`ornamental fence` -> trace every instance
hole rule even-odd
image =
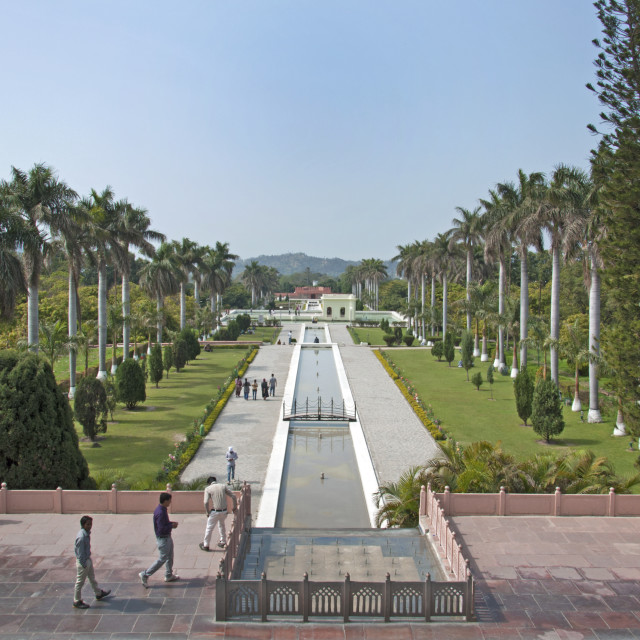
[[[348,573],[343,581],[309,581],[307,572],[300,581],[268,580],[263,572],[261,580],[228,580],[219,572],[216,582],[216,621],[251,619],[266,622],[270,617],[301,617],[304,623],[310,618],[319,619],[333,618],[347,623],[353,618],[376,618],[389,622],[393,619],[419,618],[428,621],[437,617],[462,617],[469,622],[473,617],[473,580],[470,572],[464,582],[432,582],[428,573],[425,582],[393,582],[387,572],[385,582],[352,582]]]

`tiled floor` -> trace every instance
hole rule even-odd
[[[455,518],[455,524],[472,558],[472,568],[477,579],[476,602],[477,623],[398,623],[302,624],[274,622],[264,624],[216,623],[214,617],[215,576],[221,553],[204,553],[196,547],[204,530],[204,515],[175,516],[181,526],[175,531],[175,570],[182,576],[179,582],[164,585],[160,572],[150,579],[150,589],[143,589],[136,574],[156,557],[149,515],[96,515],[92,535],[93,556],[100,587],[112,589],[113,594],[99,603],[92,599],[88,585],[83,592],[92,609],[83,612],[71,607],[74,577],[73,542],[78,525],[77,515],[4,515],[0,521],[0,637],[20,639],[172,639],[215,638],[273,640],[474,639],[506,638],[523,639],[640,638],[640,518]]]

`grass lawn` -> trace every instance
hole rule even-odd
[[[194,419],[201,416],[208,401],[217,394],[217,386],[222,384],[245,354],[244,350],[229,348],[216,348],[213,352],[203,353],[179,373],[172,371],[169,378],[163,378],[157,390],[153,384],[147,384],[147,398],[145,403],[130,412],[120,404],[114,414],[114,422],[108,424],[107,432],[99,442],[101,446],[94,448],[90,442],[81,441],[80,448],[89,465],[92,476],[108,470],[119,469],[130,482],[146,482],[154,479],[163,461],[192,424]],[[81,425],[75,424],[79,437],[83,437]]]
[[[58,382],[69,379],[69,354],[65,354],[56,360],[54,369],[54,373]],[[98,348],[89,348],[89,359],[88,364],[89,368],[98,366]],[[81,376],[84,372],[84,354],[79,353],[77,358],[76,369],[76,375]],[[112,348],[107,348],[106,369],[109,373],[111,371],[112,355]],[[117,356],[121,356],[123,352],[123,348],[117,347]]]
[[[636,472],[633,465],[638,456],[637,447],[633,453],[627,450],[630,438],[612,436],[615,420],[615,415],[603,416],[605,423],[589,425],[586,421],[587,410],[584,411],[585,423],[580,423],[580,414],[572,412],[570,407],[564,407],[565,430],[549,445],[541,444],[539,437],[530,426],[524,427],[516,411],[511,377],[494,373],[493,402],[486,378],[486,371],[490,363],[481,363],[476,359],[476,366],[470,370],[470,375],[479,370],[485,381],[478,392],[470,382],[466,382],[466,371],[455,366],[449,367],[445,361],[439,362],[431,355],[430,350],[416,349],[384,350],[402,371],[402,375],[411,382],[426,405],[431,404],[436,417],[441,420],[443,429],[458,442],[466,444],[480,440],[485,440],[495,443],[500,440],[505,450],[521,459],[539,452],[552,451],[563,452],[568,448],[593,450],[596,454],[608,457],[613,463],[618,475],[630,475]]]
[[[353,332],[357,337],[355,343],[365,342],[373,346],[382,346],[386,347],[383,337],[385,333],[383,330],[377,327],[360,327],[352,326],[351,328]],[[406,330],[403,328],[403,335],[406,335]],[[405,346],[403,342],[402,344],[403,348]],[[414,341],[414,345],[418,344]]]
[[[281,331],[281,327],[256,327],[254,330],[254,334],[243,334],[238,337],[238,342],[247,341],[251,341],[276,342]]]

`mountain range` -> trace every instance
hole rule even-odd
[[[324,258],[309,256],[304,253],[289,253],[277,255],[261,255],[243,260],[243,259],[236,260],[236,264],[234,270],[234,275],[241,273],[244,269],[246,265],[255,260],[262,265],[276,268],[281,275],[289,275],[302,272],[309,268],[312,273],[321,273],[333,277],[338,277],[345,271],[348,266],[360,264],[356,261],[350,261],[337,258]]]

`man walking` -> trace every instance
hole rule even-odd
[[[173,541],[171,535],[173,529],[177,528],[178,522],[170,521],[167,510],[171,503],[172,497],[170,493],[162,492],[159,497],[159,503],[153,514],[153,522],[159,554],[159,558],[146,570],[139,573],[140,580],[146,589],[148,586],[148,578],[165,564],[165,582],[172,582],[178,580],[179,576],[173,572],[174,548]]]
[[[275,396],[275,389],[277,385],[277,380],[274,375],[273,372],[269,381],[270,396]]]
[[[227,496],[231,497],[233,502],[233,512],[236,513],[237,509],[237,500],[235,496],[226,485],[218,484],[215,476],[211,476],[207,480],[208,485],[204,492],[204,505],[205,513],[208,517],[204,538],[203,542],[199,544],[199,548],[204,551],[210,551],[209,545],[213,530],[217,522],[220,538],[217,546],[221,548],[226,548],[226,530],[225,521],[227,514]],[[211,500],[211,508],[208,507]]]
[[[230,446],[226,454],[227,466],[227,484],[231,484],[231,480],[235,480],[235,463],[238,458],[238,454],[234,450],[232,446]]]
[[[82,588],[87,578],[88,578],[97,600],[100,600],[110,594],[110,590],[103,590],[99,588],[95,576],[91,556],[90,534],[92,526],[92,517],[85,515],[80,520],[81,529],[77,535],[75,541],[75,546],[76,566],[77,574],[75,587],[73,607],[80,609],[88,609],[91,605],[84,603],[81,597]]]

